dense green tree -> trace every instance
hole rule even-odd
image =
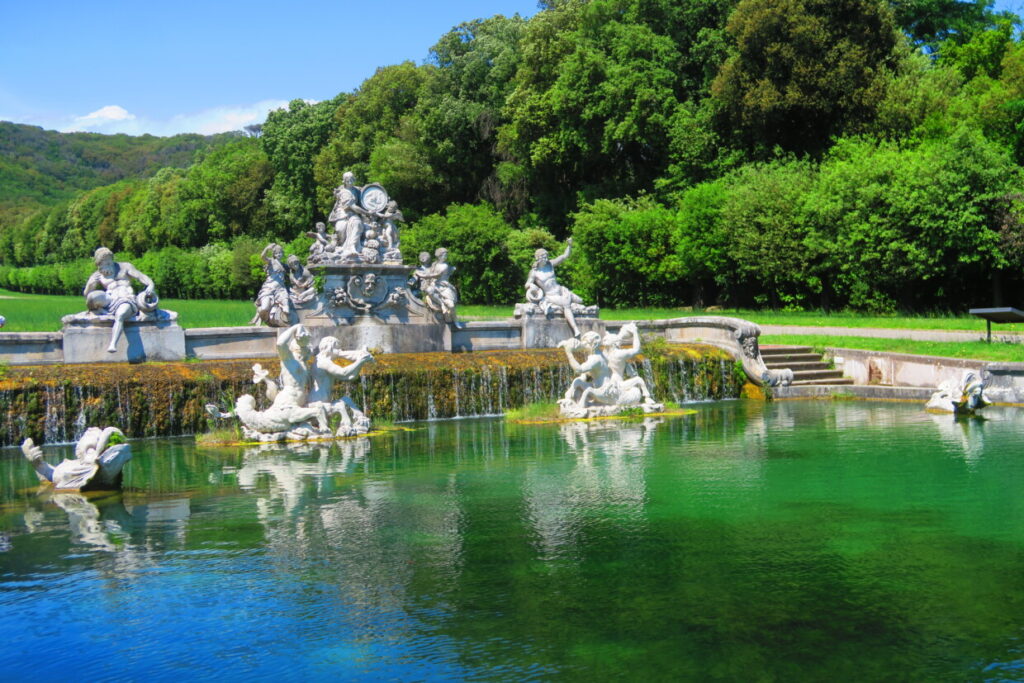
[[[459,289],[461,300],[467,303],[490,304],[502,304],[519,300],[522,283],[520,273],[511,260],[508,249],[508,238],[513,230],[489,204],[455,204],[448,207],[444,213],[433,214],[423,217],[403,233],[402,249],[407,261],[415,262],[419,252],[427,251],[432,255],[439,246],[449,249],[449,261],[456,269],[453,280]]]
[[[333,99],[311,104],[301,100],[293,100],[288,108],[270,112],[264,125],[259,139],[275,173],[273,183],[265,196],[275,230],[282,234],[292,235],[309,229],[319,214],[316,202],[317,180],[314,175],[314,160],[323,148],[336,124],[335,116],[339,106],[347,100],[347,96],[339,95]]]
[[[881,99],[897,62],[897,34],[891,13],[877,0],[741,0],[728,20],[728,31],[736,47],[717,75],[712,89],[721,109],[723,130],[737,143],[761,157],[769,156],[777,145],[786,151],[819,153],[827,147],[830,138],[845,131],[855,131],[874,117],[877,102]]]

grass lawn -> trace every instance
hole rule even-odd
[[[937,342],[867,337],[814,335],[763,335],[760,339],[761,344],[792,345],[810,346],[820,351],[827,347],[846,348],[923,355],[1002,362],[1024,362],[1024,344],[976,341],[972,342]]]
[[[6,316],[7,322],[1,332],[58,331],[61,329],[61,317],[86,310],[84,297],[28,294],[0,289],[0,315]],[[229,300],[193,300],[161,299],[159,307],[178,312],[180,325],[185,328],[235,326],[247,325],[254,313],[253,302]]]
[[[759,311],[739,309],[710,312],[690,311],[677,308],[628,308],[615,310],[601,309],[600,318],[606,320],[632,320],[659,319],[707,315],[737,317],[763,325],[786,325],[914,329],[984,332],[986,328],[984,320],[971,316],[965,312],[961,315],[913,316],[885,316],[846,312],[793,312]],[[460,319],[479,320],[508,318],[514,313],[511,306],[460,306],[458,310]],[[995,324],[993,328],[993,334],[1024,333],[1024,324]]]

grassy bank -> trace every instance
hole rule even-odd
[[[14,292],[0,289],[0,314],[8,320],[2,332],[60,331],[62,316],[85,311],[85,299],[80,296],[43,295]],[[180,325],[186,328],[234,326],[247,325],[254,312],[253,302],[230,300],[195,300],[161,299],[159,307],[178,312]]]
[[[820,351],[828,347],[847,348],[898,353],[993,361],[998,362],[1024,362],[1024,344],[973,342],[936,342],[867,337],[817,335],[766,335],[761,337],[761,344],[782,344],[811,346]]]

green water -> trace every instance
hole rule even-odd
[[[409,431],[315,448],[203,449],[187,441],[136,441],[122,496],[37,496],[32,473],[16,450],[0,453],[0,668],[10,680],[94,679],[367,680],[1024,680],[1024,453],[1024,412],[991,408],[986,420],[957,421],[902,404],[737,401],[697,406],[698,414],[673,419],[516,426],[495,419],[412,424]]]

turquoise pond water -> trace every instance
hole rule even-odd
[[[985,421],[927,415],[919,405],[848,402],[731,402],[697,405],[695,415],[661,419],[524,426],[491,419],[412,424],[409,431],[312,448],[198,448],[189,440],[135,441],[123,495],[38,495],[31,469],[14,448],[0,452],[0,669],[4,680],[776,680],[1024,680],[1024,411],[990,408]],[[51,462],[68,449],[47,449]]]

